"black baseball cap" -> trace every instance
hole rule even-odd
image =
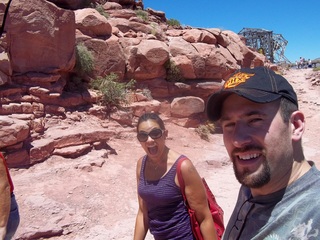
[[[220,119],[222,105],[224,101],[230,94],[234,93],[256,103],[266,103],[271,102],[283,97],[286,98],[298,106],[297,96],[293,88],[287,80],[282,76],[276,73],[270,69],[266,67],[258,67],[254,68],[244,68],[237,71],[225,82],[221,90],[209,96],[206,107],[206,113],[209,120],[216,121]]]

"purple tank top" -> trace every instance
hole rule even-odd
[[[178,158],[165,176],[155,181],[149,181],[145,180],[144,174],[147,156],[145,156],[142,161],[138,192],[139,196],[143,199],[146,204],[148,210],[149,230],[156,240],[176,240],[180,239],[187,240],[193,240],[194,238],[192,232],[189,215],[185,206],[180,189],[175,183],[176,168],[178,160]]]

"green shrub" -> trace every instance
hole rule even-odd
[[[203,139],[207,141],[210,141],[209,136],[210,134],[214,133],[215,129],[215,125],[213,123],[209,122],[205,123],[207,124],[202,124],[198,126],[195,130],[198,135],[199,135],[201,139]]]
[[[109,18],[109,14],[106,12],[101,4],[97,4],[95,7],[96,10],[103,16],[107,19]]]
[[[148,13],[145,11],[141,10],[137,10],[135,11],[137,16],[138,17],[144,21],[148,21]]]
[[[152,100],[153,98],[151,92],[148,88],[144,88],[143,90],[142,88],[142,93],[148,100]]]
[[[168,19],[167,22],[168,25],[174,27],[180,27],[181,25],[179,21],[175,19]]]
[[[211,134],[213,134],[215,131],[216,130],[215,127],[214,123],[210,121],[207,121],[205,125],[208,129]]]
[[[79,0],[77,1],[81,1],[83,2],[82,5],[83,7],[81,8],[96,8],[97,5],[101,5],[102,7],[106,2],[107,4],[108,0]]]
[[[101,101],[100,103],[110,108],[113,106],[117,106],[118,107],[122,105],[120,104],[128,104],[126,97],[127,92],[134,87],[135,83],[135,80],[131,80],[127,83],[123,83],[119,82],[119,76],[114,73],[112,73],[103,78],[99,78],[93,81],[92,80],[91,86],[92,88],[97,90],[101,92],[102,96]]]
[[[151,28],[152,26],[151,34],[155,36],[157,35],[157,24],[153,22],[153,23],[150,24]]]
[[[312,69],[314,70],[312,71],[320,71],[320,67],[316,67]]]
[[[90,74],[93,71],[94,67],[94,59],[93,55],[82,42],[76,46],[76,63],[75,68],[76,72],[80,73],[80,75],[86,74]]]
[[[165,63],[166,75],[166,80],[170,82],[183,82],[185,80],[182,75],[179,68],[176,65],[173,61],[169,60]]]

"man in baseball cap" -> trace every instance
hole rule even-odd
[[[268,68],[264,67],[257,67],[252,69],[248,68],[244,69],[241,69],[231,76],[225,83],[221,91],[211,95],[208,100],[206,108],[207,115],[210,120],[215,121],[220,118],[221,107],[225,98],[231,94],[234,93],[247,99],[257,103],[264,103],[271,102],[278,99],[282,97],[286,98],[298,106],[298,102],[296,94],[292,87],[286,79]]]
[[[318,211],[320,204],[320,172],[311,161],[306,161],[302,146],[302,136],[305,129],[305,116],[298,108],[298,101],[295,91],[284,77],[265,67],[258,67],[250,69],[241,69],[231,76],[225,83],[222,89],[209,97],[206,108],[208,118],[215,121],[219,120],[223,134],[223,141],[233,166],[235,175],[241,185],[235,207],[227,225],[223,236],[223,240],[272,239],[320,239],[320,215]]]

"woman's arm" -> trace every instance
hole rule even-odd
[[[181,167],[181,173],[184,180],[185,186],[185,192],[188,203],[191,209],[195,210],[197,220],[200,226],[201,231],[202,235],[205,240],[214,240],[218,239],[216,231],[210,210],[208,206],[207,198],[205,189],[201,178],[191,161],[187,159],[182,162]]]
[[[144,207],[143,200],[139,197],[138,196],[139,202],[139,207],[136,219],[135,226],[134,236],[134,240],[144,240],[148,230],[148,225],[146,221],[147,217],[144,212]]]
[[[5,160],[0,157],[0,239],[4,239],[6,232],[6,228],[9,217],[10,211],[11,198],[10,193],[10,186],[7,175],[6,168],[3,161]]]
[[[147,216],[147,212],[143,199],[138,195],[138,199],[139,207],[138,212],[136,218],[134,234],[134,240],[144,240],[148,230]],[[141,165],[142,159],[139,159],[137,165],[136,171],[137,187],[137,191],[138,193],[138,189],[140,176]]]

